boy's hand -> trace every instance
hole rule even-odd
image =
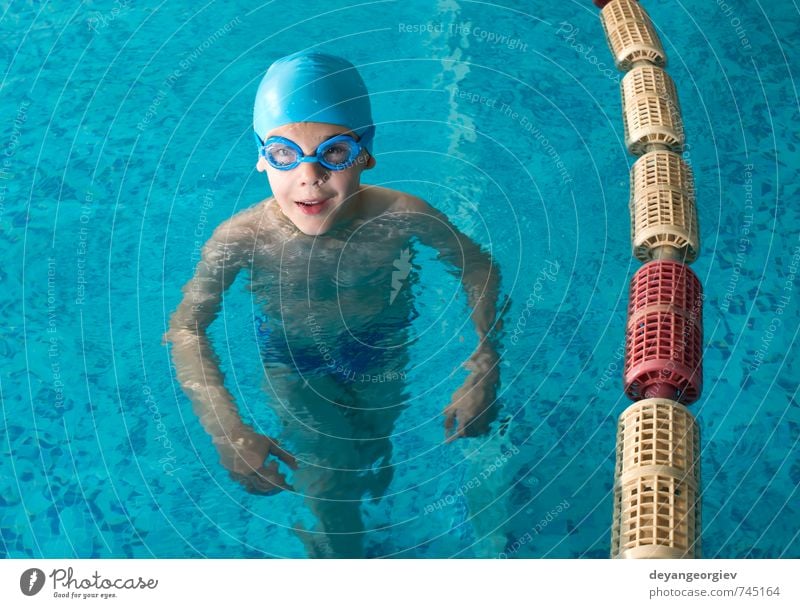
[[[474,370],[466,379],[463,385],[455,391],[451,398],[451,404],[444,410],[445,418],[446,442],[451,442],[460,437],[474,437],[487,432],[491,423],[495,418],[497,413],[496,400],[497,383],[499,379],[499,370],[495,357],[483,358],[479,364],[474,359],[469,367]]]
[[[297,468],[296,460],[273,439],[250,430],[242,430],[232,437],[214,438],[220,457],[221,464],[230,472],[230,476],[244,487],[250,493],[262,495],[272,495],[284,490],[292,490],[285,477],[278,469],[278,462],[271,460],[265,465],[266,458],[271,454],[293,469]]]

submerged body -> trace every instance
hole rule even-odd
[[[392,292],[392,274],[398,272],[398,260],[408,262],[413,233],[411,217],[401,209],[402,201],[390,201],[391,191],[373,189],[375,209],[381,212],[368,221],[357,221],[322,238],[279,229],[256,245],[250,270],[250,288],[263,313],[255,319],[264,362],[266,389],[283,430],[279,438],[299,463],[292,480],[294,490],[303,494],[318,522],[315,529],[300,533],[311,556],[360,557],[363,553],[363,526],[359,507],[363,496],[381,497],[392,478],[391,457],[393,428],[409,397],[404,389],[407,363],[408,326],[414,312],[408,283],[396,292]],[[278,227],[285,221],[273,199],[256,206],[254,214]]]
[[[291,488],[304,496],[318,520],[317,528],[302,534],[311,555],[361,556],[363,528],[358,505],[365,494],[379,499],[391,479],[391,438],[396,420],[407,404],[405,377],[408,363],[409,324],[413,317],[411,254],[415,242],[438,248],[442,259],[467,287],[478,332],[485,339],[494,315],[497,275],[488,256],[424,201],[389,189],[364,186],[358,192],[371,212],[319,236],[306,235],[287,219],[274,199],[266,199],[220,225],[205,247],[194,278],[184,288],[184,299],[171,319],[169,335],[178,378],[219,451],[223,465],[251,492],[266,493],[289,487],[275,461],[263,462],[270,453],[295,469]],[[231,394],[227,390],[206,330],[219,311],[222,295],[240,272],[246,272],[258,309],[251,323],[261,342],[265,390],[284,431],[278,440],[261,436],[242,422]],[[461,434],[475,434],[486,429],[497,380],[497,358],[490,340],[484,340],[465,366],[474,371],[448,408],[448,422],[458,419]]]

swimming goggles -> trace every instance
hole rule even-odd
[[[278,136],[269,137],[264,143],[256,132],[254,133],[259,151],[260,156],[264,157],[273,168],[284,171],[293,169],[303,162],[318,162],[324,167],[333,171],[339,171],[353,165],[362,149],[361,145],[351,136],[342,134],[333,137],[321,143],[317,148],[314,155],[304,155],[302,148],[294,142],[286,138]]]

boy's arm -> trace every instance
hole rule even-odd
[[[416,223],[420,228],[418,234],[424,244],[436,249],[439,253],[439,258],[462,273],[460,279],[466,292],[472,312],[471,316],[479,338],[479,345],[470,360],[475,366],[481,367],[492,357],[498,358],[495,337],[500,326],[496,326],[497,302],[499,295],[500,275],[499,270],[489,254],[470,238],[453,225],[446,216],[421,199],[414,199],[412,211],[421,215]]]
[[[450,429],[458,417],[458,429],[451,439],[461,436],[478,434],[485,431],[490,421],[497,383],[499,379],[499,356],[496,336],[501,326],[500,319],[496,319],[500,282],[500,272],[490,255],[471,239],[456,228],[446,216],[420,199],[413,199],[411,211],[421,214],[417,223],[421,228],[418,234],[423,243],[438,250],[441,259],[461,272],[461,282],[467,294],[471,315],[479,340],[478,346],[463,366],[472,372],[463,386],[454,395],[451,405],[446,409],[446,428]]]
[[[172,356],[178,380],[182,388],[191,401],[203,427],[214,439],[230,435],[242,425],[231,394],[224,388],[224,379],[217,356],[210,343],[206,331],[219,312],[223,294],[233,282],[244,265],[244,246],[229,225],[222,224],[202,248],[202,256],[195,270],[195,274],[183,287],[183,299],[170,319],[169,330],[165,337],[172,345]]]
[[[182,289],[184,297],[171,318],[165,339],[172,344],[172,355],[178,381],[191,402],[203,428],[211,437],[220,454],[223,464],[235,475],[248,477],[261,469],[266,456],[271,452],[286,461],[288,456],[271,440],[258,434],[242,421],[233,397],[224,386],[224,377],[217,357],[207,335],[207,329],[219,313],[224,292],[230,287],[240,270],[251,263],[254,235],[250,228],[235,225],[235,218],[217,228],[202,250],[202,256],[193,276]],[[259,481],[250,479],[244,485],[252,483]]]

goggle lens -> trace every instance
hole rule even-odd
[[[360,146],[354,141],[341,140],[326,147],[320,153],[318,150],[318,155],[324,162],[322,163],[330,168],[337,167],[344,167],[348,164],[354,161],[360,150]]]
[[[282,143],[274,143],[269,143],[264,146],[264,154],[268,162],[274,167],[279,169],[292,167],[299,164],[299,155],[297,149]]]

